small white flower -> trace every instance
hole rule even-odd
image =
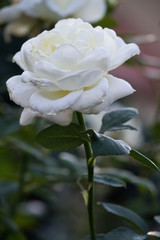
[[[21,75],[10,78],[7,82],[7,86],[12,100],[16,103],[24,108],[21,116],[20,123],[24,125],[30,124],[35,116],[39,116],[50,120],[61,125],[68,125],[72,120],[72,115],[73,111],[77,111],[88,114],[98,113],[105,109],[113,102],[134,92],[130,84],[123,80],[110,75],[109,72],[122,64],[131,57],[139,53],[139,47],[135,44],[127,44],[119,37],[117,37],[115,32],[107,28],[103,29],[100,27],[93,28],[89,23],[84,22],[80,19],[69,19],[59,21],[53,29],[49,31],[45,31],[36,37],[29,40],[22,45],[21,51],[14,56],[14,60],[24,71]]]
[[[41,19],[53,23],[63,18],[71,17],[84,19],[82,20],[90,22],[96,22],[100,20],[104,17],[106,10],[106,5],[105,0],[20,0],[15,3],[9,6],[5,7],[0,10],[0,24],[8,23],[5,30],[5,35],[9,40],[9,34],[13,34],[17,36],[22,36],[27,34],[35,25],[35,19]],[[22,31],[23,26],[24,30]]]

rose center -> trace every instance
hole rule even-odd
[[[37,45],[37,43],[36,43],[32,45],[32,50],[31,50],[33,54],[35,60],[38,60],[39,56],[49,56],[55,51],[58,46],[62,44],[63,40],[60,36],[57,36],[57,34],[50,34],[52,35],[46,34],[44,32],[44,34],[43,38],[40,39]]]

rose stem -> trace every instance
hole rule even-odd
[[[95,240],[96,239],[95,237],[94,222],[93,205],[93,186],[94,168],[94,159],[93,154],[90,143],[88,142],[84,142],[85,153],[86,155],[86,159],[88,171],[88,181],[89,185],[88,190],[88,204],[87,202],[88,214],[89,220],[90,232],[91,240]],[[86,130],[85,122],[83,116],[80,112],[76,112],[78,121],[81,127],[85,130]]]

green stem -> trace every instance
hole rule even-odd
[[[94,169],[94,161],[93,154],[90,143],[88,142],[84,142],[84,145],[86,157],[88,172],[88,181],[89,185],[88,190],[88,202],[87,206],[88,210],[88,214],[90,230],[90,234],[91,240],[96,240],[95,236],[94,223],[93,203],[93,187]],[[78,121],[81,127],[85,130],[86,130],[85,122],[83,116],[80,112],[76,112]]]

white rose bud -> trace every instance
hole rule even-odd
[[[88,114],[96,114],[105,109],[113,102],[134,92],[130,84],[123,80],[109,74],[109,72],[119,66],[131,57],[139,53],[139,49],[137,45],[132,43],[127,44],[119,37],[117,37],[115,32],[111,29],[98,27],[93,28],[89,23],[84,22],[80,19],[68,19],[59,21],[52,30],[43,32],[36,37],[29,40],[24,43],[20,51],[14,56],[14,60],[24,71],[21,75],[12,77],[7,81],[7,85],[10,97],[13,101],[24,108],[20,121],[21,125],[26,125],[32,122],[33,118],[37,116],[48,119],[60,125],[67,125],[71,123],[73,110]]]

